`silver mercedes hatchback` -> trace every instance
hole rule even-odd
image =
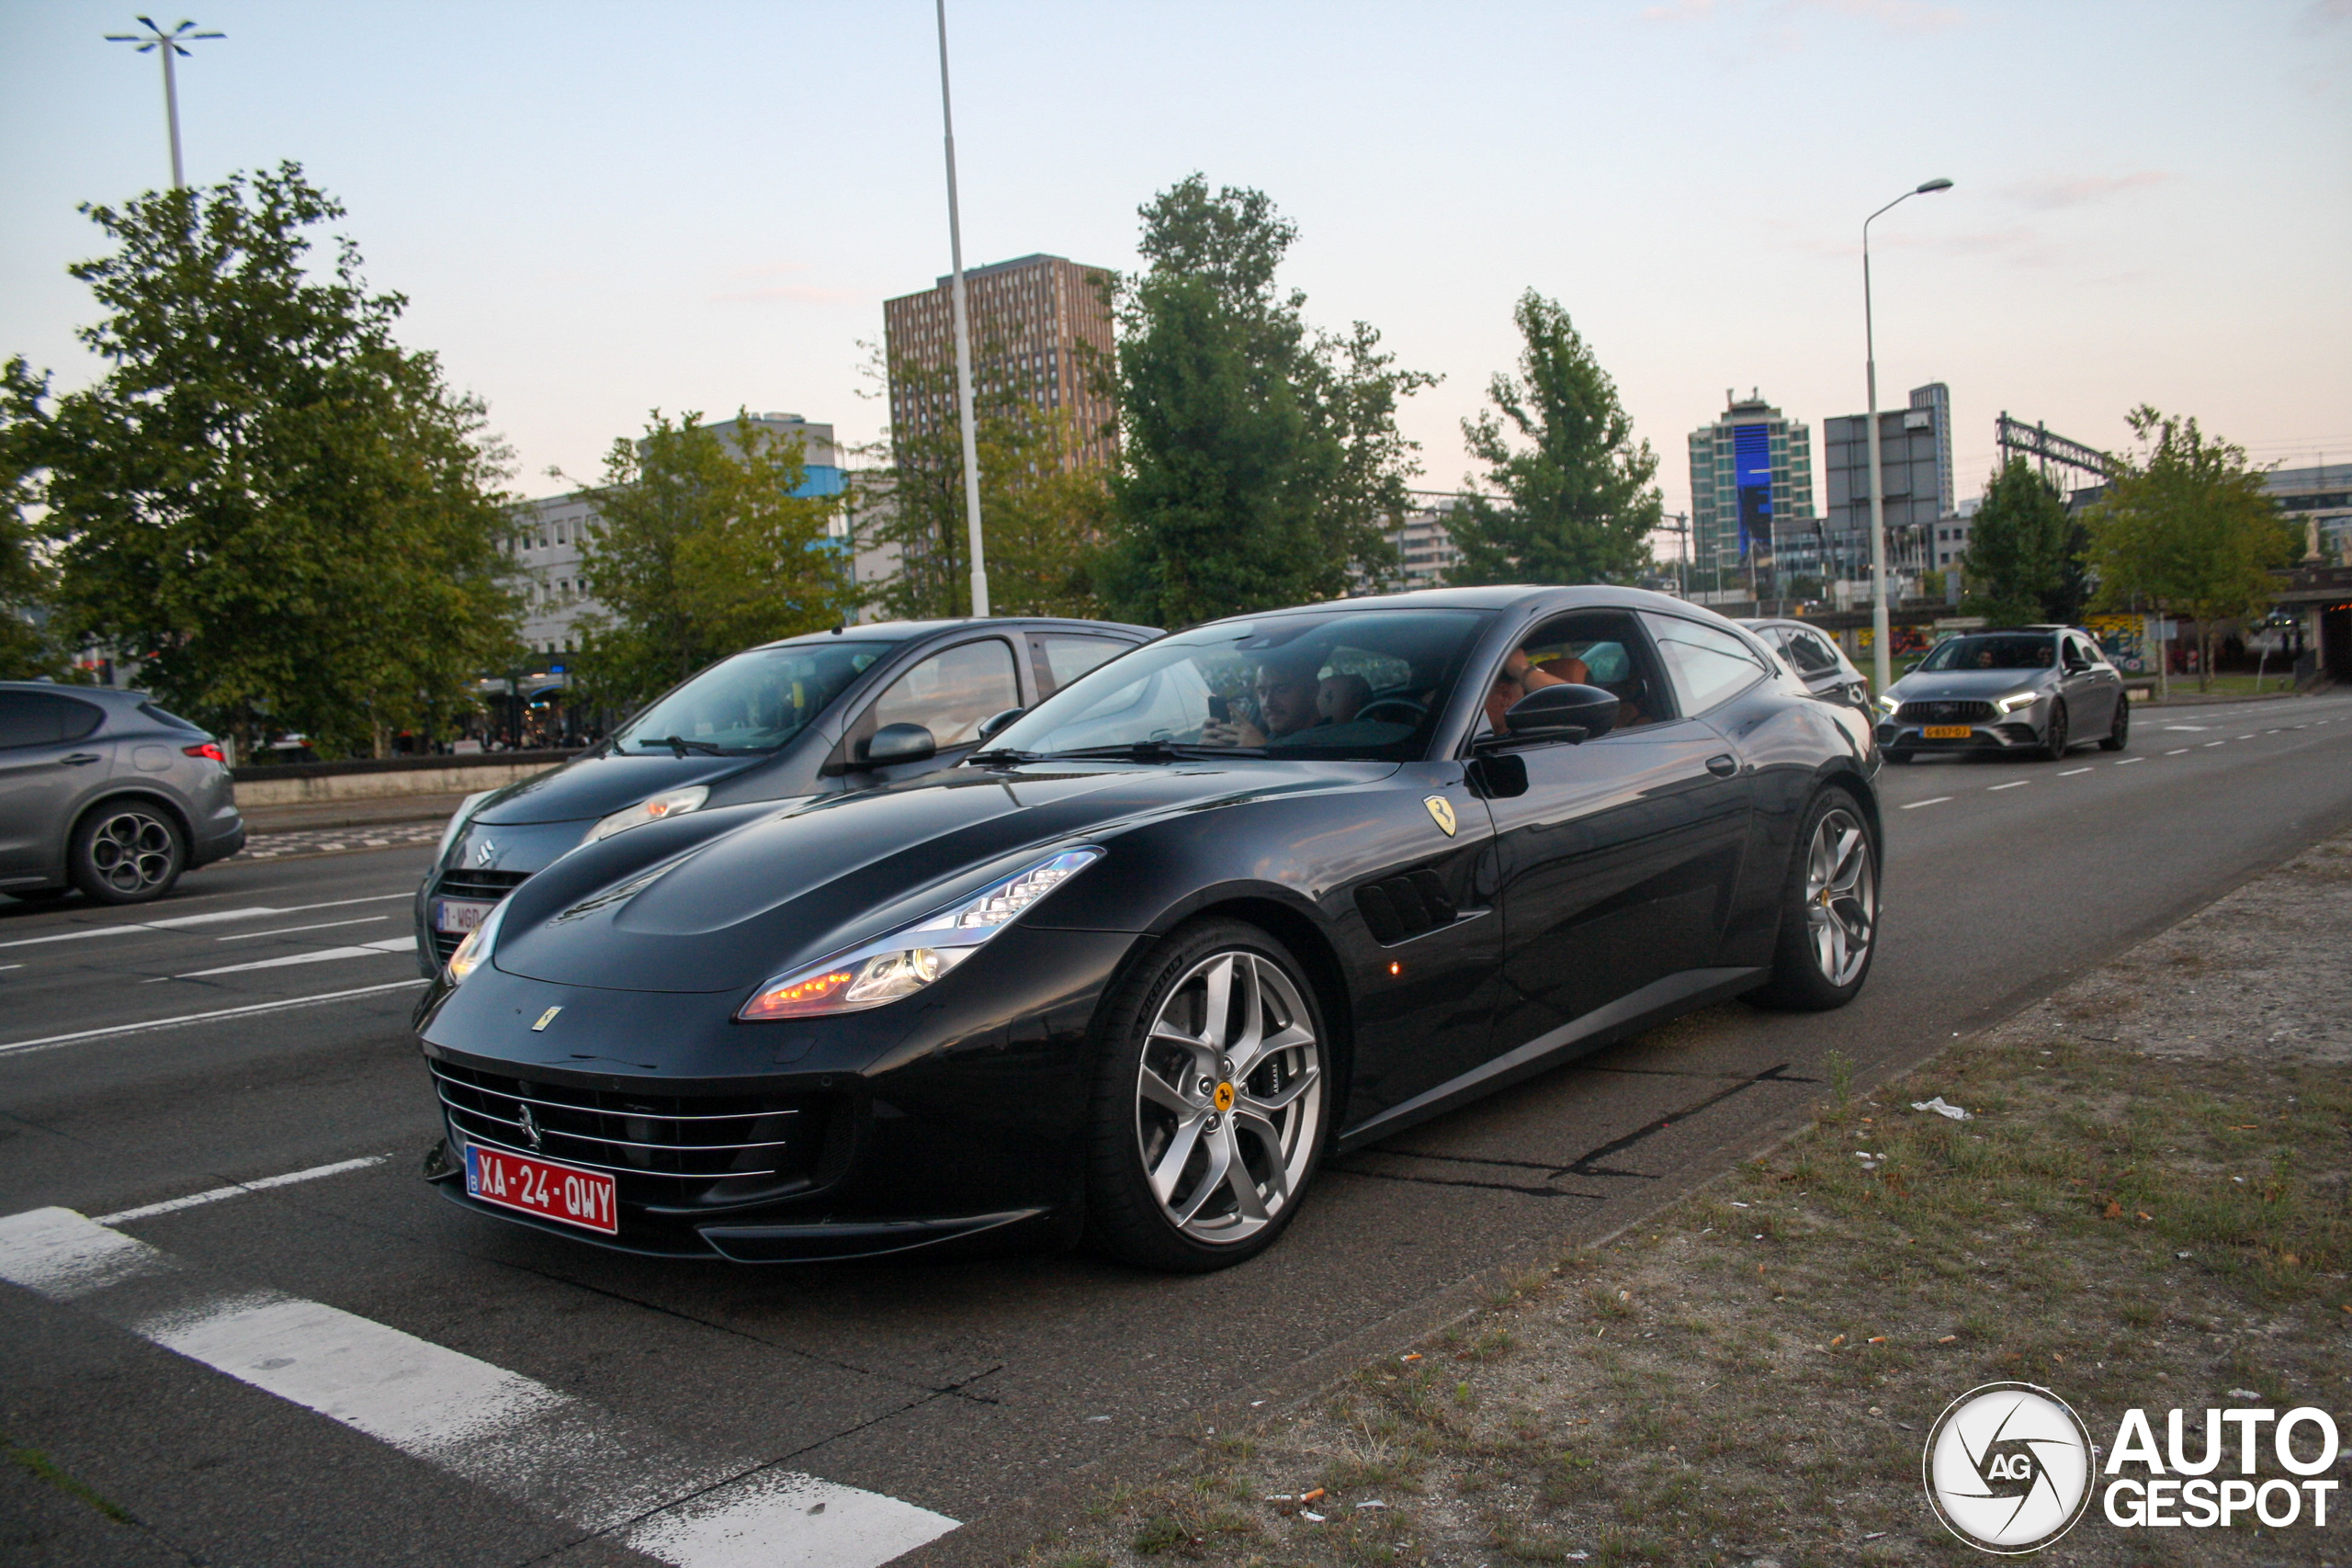
[[[1928,750],[2023,755],[2062,760],[2074,745],[2095,740],[2107,750],[2122,750],[2128,743],[2131,711],[2121,676],[2087,633],[2074,627],[2037,626],[1961,634],[1944,641],[1879,698],[1878,739],[1887,759],[1899,763]]]
[[[245,831],[221,749],[209,732],[157,706],[141,692],[0,681],[0,890],[23,900],[61,897],[75,888],[99,903],[130,904],[162,897],[187,869],[233,855],[244,844]]]

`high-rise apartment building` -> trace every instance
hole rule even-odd
[[[1814,502],[1810,431],[1804,423],[1789,420],[1755,392],[1746,400],[1726,392],[1727,409],[1716,421],[1693,432],[1689,438],[1693,565],[1701,570],[1736,566],[1772,548],[1775,525],[1812,517]]]
[[[975,397],[1008,389],[1048,412],[1068,413],[1074,445],[1067,459],[1072,467],[1106,467],[1116,457],[1115,401],[1096,385],[1097,372],[1109,370],[1115,348],[1106,271],[1041,254],[966,271]],[[954,433],[958,418],[954,375],[956,361],[951,278],[941,277],[933,289],[886,300],[884,309],[891,420],[901,438]]]
[[[1881,479],[1890,570],[1912,572],[1937,566],[1939,524],[1950,527],[1956,515],[1949,390],[1941,382],[1912,389],[1907,408],[1880,412]],[[1870,505],[1867,415],[1859,414],[1825,420],[1824,474],[1827,502],[1825,528],[1826,552],[1834,558],[1866,573],[1869,558]]]
[[[1401,568],[1400,589],[1408,591],[1443,586],[1448,570],[1461,561],[1462,555],[1450,532],[1450,516],[1461,502],[1458,496],[1422,494],[1413,508],[1397,518],[1385,533],[1389,543],[1397,550]]]

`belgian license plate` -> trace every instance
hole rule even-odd
[[[610,1175],[470,1144],[466,1148],[466,1178],[469,1195],[492,1203],[608,1235],[617,1235],[614,1179]]]
[[[1933,725],[1924,727],[1922,733],[1926,739],[1967,739],[1973,736],[1973,728],[1963,725]]]
[[[446,933],[461,934],[471,932],[496,907],[496,902],[443,898],[435,900],[434,920],[435,931]]]

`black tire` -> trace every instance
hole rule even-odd
[[[69,846],[69,874],[74,886],[95,901],[114,905],[141,903],[164,897],[187,866],[187,836],[170,812],[144,799],[107,800],[91,808],[75,826]]]
[[[2070,719],[2066,705],[2063,699],[2054,700],[2039,754],[2041,761],[2064,761],[2071,747]]]
[[[2111,752],[2121,751],[2127,748],[2129,738],[2131,703],[2127,693],[2119,692],[2116,701],[2115,717],[2109,734],[2098,742],[2101,750]]]
[[[1208,919],[1180,928],[1160,942],[1115,992],[1102,1013],[1089,1162],[1087,1230],[1097,1248],[1125,1262],[1172,1272],[1206,1272],[1244,1261],[1272,1246],[1295,1216],[1327,1145],[1332,1119],[1333,1055],[1320,1005],[1305,969],[1281,942],[1255,925],[1229,919]],[[1222,1028],[1210,1028],[1211,989],[1221,969],[1227,1000]],[[1166,1198],[1152,1184],[1154,1164],[1170,1173]]]
[[[1783,884],[1780,925],[1770,981],[1747,998],[1758,1006],[1785,1010],[1825,1011],[1848,1005],[1862,988],[1874,958],[1878,915],[1878,845],[1863,807],[1843,789],[1822,790],[1803,817]],[[1841,858],[1827,867],[1828,877],[1820,878],[1814,864],[1816,840],[1825,838],[1825,828],[1833,845],[1844,845],[1843,852],[1860,852],[1859,881],[1841,895],[1837,889],[1847,863]],[[1826,943],[1816,936],[1826,919],[1832,930]],[[1852,953],[1856,924],[1860,928],[1860,953]],[[1823,880],[1829,897],[1813,885]],[[1843,835],[1860,835],[1849,844]]]

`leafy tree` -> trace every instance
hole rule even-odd
[[[582,489],[595,517],[582,545],[584,588],[610,612],[601,624],[590,624],[580,659],[582,695],[597,705],[625,708],[717,660],[759,642],[842,625],[856,608],[857,595],[840,547],[827,532],[838,499],[793,493],[807,479],[803,441],[757,425],[745,411],[727,436],[691,412],[675,422],[654,410],[642,437],[617,439],[606,456],[604,484]]]
[[[1523,340],[1518,376],[1497,374],[1488,387],[1492,408],[1464,423],[1464,441],[1499,498],[1473,493],[1454,513],[1449,525],[1463,558],[1448,574],[1456,584],[1631,582],[1649,564],[1648,536],[1660,523],[1663,500],[1654,481],[1658,461],[1645,440],[1637,444],[1615,388],[1559,305],[1530,289],[1518,300],[1513,315]]]
[[[0,367],[0,680],[57,678],[66,672],[66,660],[50,627],[56,580],[25,513],[34,495],[25,435],[39,435],[39,404],[47,392],[44,381],[34,377],[24,360],[17,356]]]
[[[2053,483],[2033,470],[2023,457],[2014,455],[1991,478],[1973,524],[1965,564],[1965,613],[1985,616],[1996,625],[2073,624],[2079,621],[2090,592],[2086,569],[2089,532],[2082,521],[2069,514],[2064,496]]]
[[[1010,376],[988,376],[975,387],[976,443],[980,468],[985,552],[991,609],[995,614],[1092,616],[1101,613],[1093,575],[1110,504],[1102,474],[1072,459],[1081,435],[1066,412],[1047,408],[1042,383]],[[865,519],[860,543],[896,548],[900,570],[880,591],[880,604],[893,615],[908,618],[953,617],[970,614],[968,537],[960,424],[951,420],[931,430],[891,430],[888,440],[868,451],[882,463],[858,480],[855,501]],[[904,362],[869,367],[870,378],[901,386],[933,406],[954,406],[955,371]],[[1005,364],[1009,356],[981,344],[975,357],[981,364]]]
[[[117,249],[72,267],[108,314],[78,336],[112,367],[96,385],[49,402],[27,370],[11,375],[11,448],[29,470],[59,568],[56,601],[67,633],[105,641],[141,662],[137,679],[179,710],[254,742],[266,728],[302,730],[334,747],[386,750],[396,729],[434,730],[470,705],[470,681],[512,644],[516,606],[502,578],[503,451],[484,434],[482,404],[447,389],[435,355],[403,350],[390,336],[404,298],[365,291],[356,245],[342,237],[322,276],[310,271],[308,230],[345,213],[288,163],[274,172],[84,209]]]
[[[2210,685],[2216,621],[2264,614],[2275,587],[2268,571],[2293,559],[2297,542],[2267,494],[2263,474],[2250,468],[2243,446],[2205,437],[2193,418],[2181,419],[2143,404],[2127,416],[2141,450],[2120,461],[2105,499],[2090,514],[2090,558],[2103,607],[2124,609],[2140,606],[2189,617],[2199,626],[2199,689]]]
[[[1413,448],[1396,430],[1396,403],[1436,378],[1397,368],[1371,327],[1358,321],[1347,335],[1312,333],[1303,319],[1304,293],[1279,291],[1274,276],[1296,232],[1261,191],[1225,187],[1213,196],[1198,173],[1162,192],[1141,210],[1146,271],[1122,290],[1117,389],[1124,420],[1122,466],[1114,488],[1114,540],[1104,570],[1105,598],[1128,617],[1174,626],[1241,611],[1336,596],[1347,591],[1352,572],[1383,578],[1396,566],[1384,526],[1406,509]]]

